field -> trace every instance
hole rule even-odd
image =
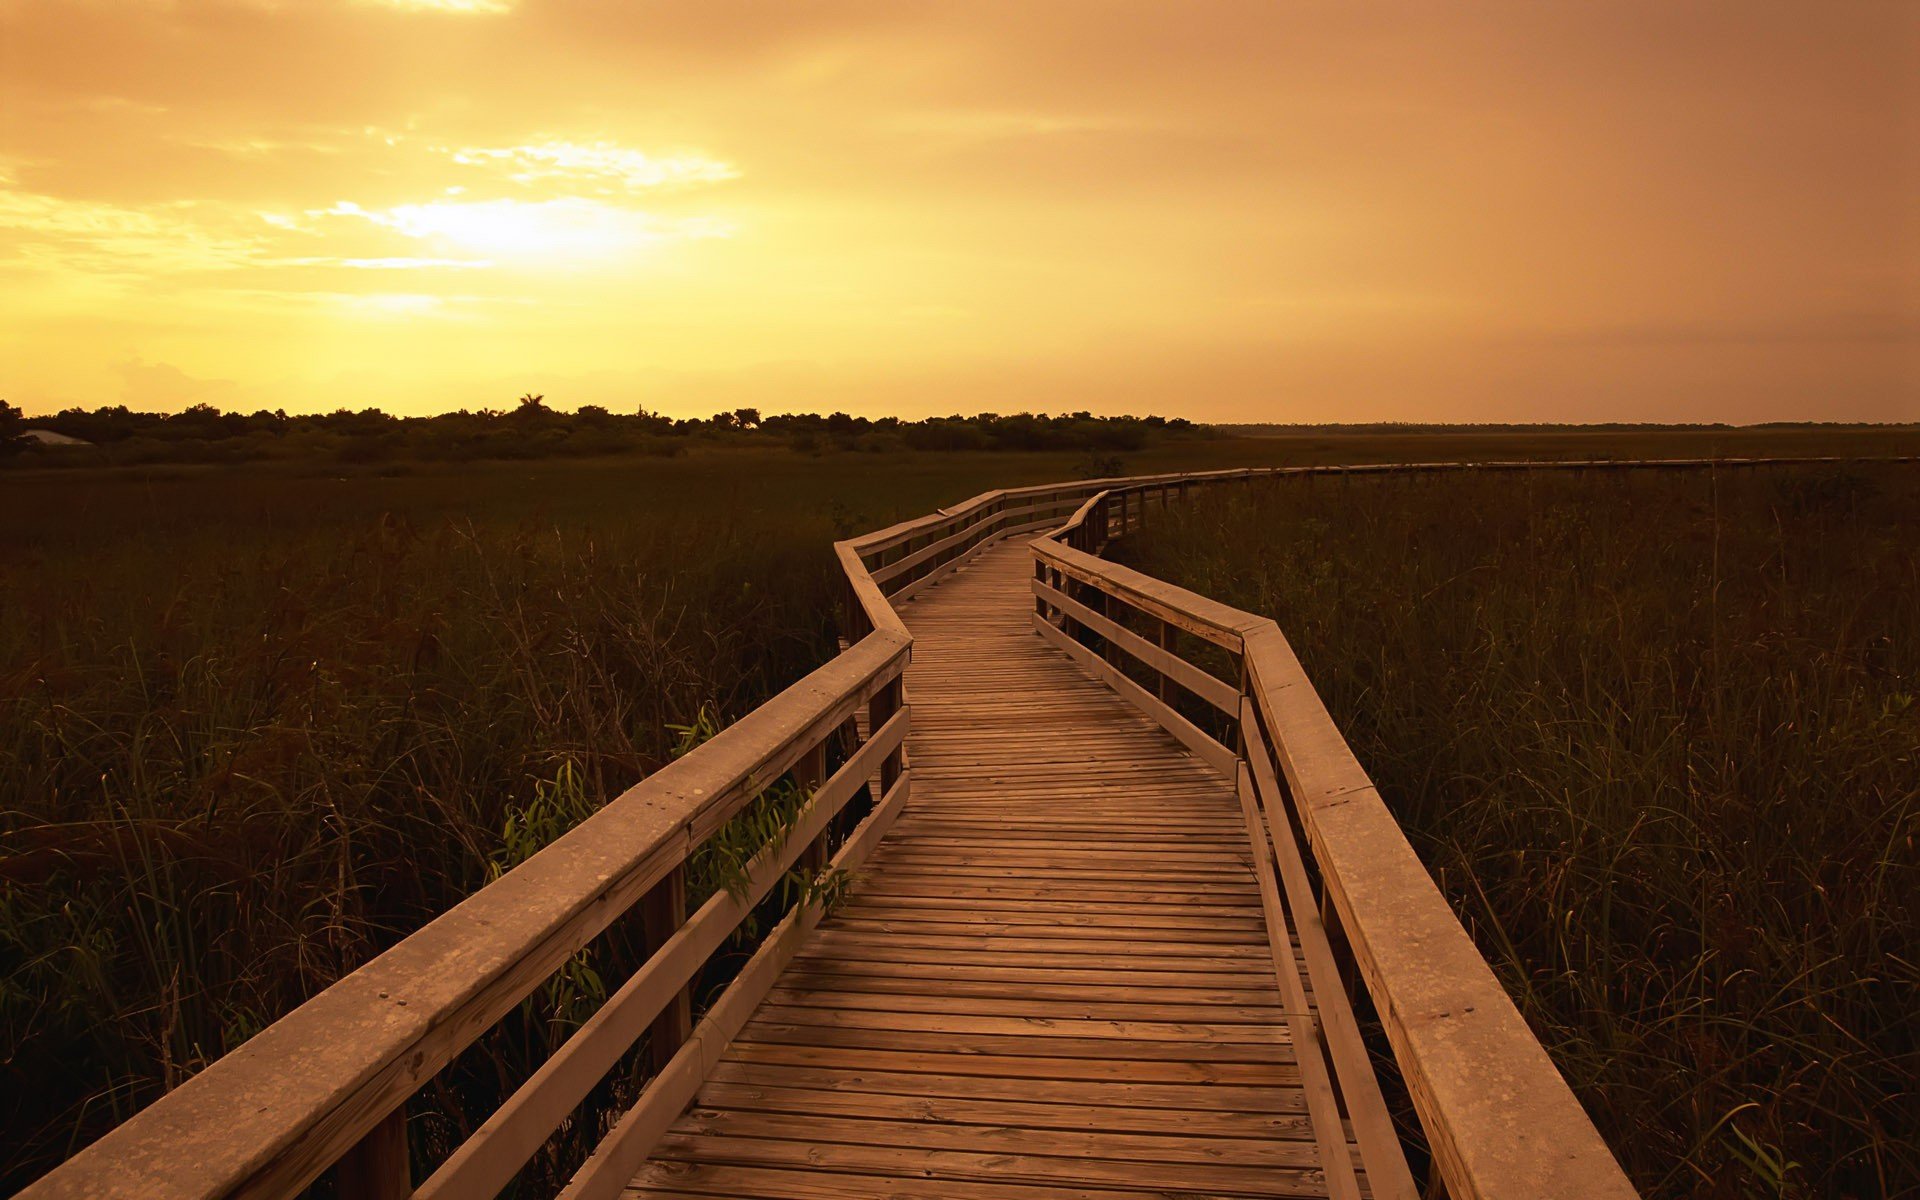
[[[999,486],[1105,472],[1410,459],[1915,452],[1915,432],[1722,430],[1689,432],[1311,434],[1165,443],[1112,462],[1068,453],[799,453],[773,446],[523,464],[315,464],[0,473],[0,1191],[25,1181],[478,886],[663,761],[702,710],[734,717],[833,652],[831,539]],[[1699,1177],[1757,1179],[1774,1147],[1802,1163],[1785,1182],[1837,1193],[1912,1176],[1898,1140],[1897,1052],[1914,1038],[1893,998],[1913,985],[1911,824],[1915,672],[1914,493],[1901,474],[1820,471],[1762,483],[1721,482],[1719,518],[1690,484],[1489,479],[1470,497],[1356,483],[1201,513],[1141,551],[1221,598],[1277,614],[1453,894],[1644,1185],[1682,1195]],[[521,1014],[522,1037],[557,1037],[602,981],[584,976]],[[1472,518],[1486,527],[1415,539],[1423,521]],[[446,1104],[457,1126],[485,1080]],[[1549,683],[1592,706],[1570,716]]]
[[[1920,1193],[1915,1043],[1920,1026],[1920,678],[1920,467],[1895,466],[1289,481],[1217,494],[1153,527],[1125,556],[1147,571],[1278,621],[1422,857],[1647,1196],[1894,1196]]]

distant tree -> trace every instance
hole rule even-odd
[[[511,414],[511,420],[524,427],[544,426],[552,422],[556,415],[547,405],[543,394],[527,393],[518,397],[517,406]]]
[[[710,424],[716,429],[721,430],[733,429],[736,425],[736,414],[731,412],[716,413],[710,420]]]
[[[576,417],[580,424],[591,427],[605,426],[609,421],[611,415],[607,409],[601,406],[589,404],[580,406],[576,413]]]
[[[7,401],[0,399],[0,458],[10,457],[24,450],[28,443],[25,433],[25,423],[23,410]]]
[[[761,416],[758,408],[744,407],[735,410],[732,415],[736,426],[741,429],[750,429],[758,426],[761,422]]]

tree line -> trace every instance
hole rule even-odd
[[[142,412],[120,404],[92,409],[70,408],[49,416],[26,418],[19,408],[0,400],[0,457],[21,465],[70,465],[318,459],[343,462],[519,460],[632,453],[674,455],[701,443],[783,446],[799,453],[918,451],[1083,451],[1100,455],[1137,450],[1156,440],[1208,436],[1212,431],[1182,418],[988,412],[908,421],[895,417],[870,418],[841,412],[768,414],[747,406],[701,418],[672,418],[641,407],[624,414],[593,404],[569,412],[550,406],[540,394],[526,393],[513,406],[403,417],[373,407],[297,416],[279,410],[242,413],[199,403],[177,413]],[[25,436],[30,428],[81,440],[86,446],[45,446]]]

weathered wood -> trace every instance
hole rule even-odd
[[[366,1200],[403,1200],[412,1194],[411,1166],[406,1113],[403,1105],[378,1123],[335,1164],[336,1191],[343,1197],[362,1197]]]
[[[619,1195],[659,1138],[692,1097],[822,916],[819,905],[807,905],[786,915],[703,1018],[686,1045],[653,1081],[561,1193],[561,1200],[601,1200]],[[858,868],[901,811],[911,791],[910,775],[903,774],[833,859],[834,868],[851,871]]]
[[[1330,1200],[1359,1200],[1359,1184],[1345,1151],[1345,1136],[1333,1083],[1322,1051],[1319,1027],[1309,1003],[1304,980],[1294,956],[1285,912],[1278,894],[1267,838],[1258,817],[1246,765],[1239,763],[1236,789],[1254,856],[1255,874],[1266,919],[1266,930],[1274,975],[1278,982],[1311,1119],[1312,1130],[1327,1168],[1326,1179]]]
[[[1637,1193],[1430,878],[1337,730],[1277,627],[1269,626],[1248,636],[1247,659],[1256,703],[1268,728],[1286,731],[1275,747],[1290,795],[1295,798],[1325,887],[1340,917],[1371,999],[1385,1027],[1450,1195],[1457,1197],[1541,1196],[1623,1200]]]
[[[1163,679],[1179,685],[1224,713],[1238,715],[1241,699],[1240,690],[1195,666],[1052,587],[1038,582],[1032,586],[1036,597],[1062,611],[1158,673]],[[1166,703],[1168,697],[1156,688],[1156,698]]]
[[[747,866],[743,890],[711,896],[691,920],[675,920],[651,956],[548,1061],[421,1186],[419,1199],[494,1194],[510,1183],[520,1167],[634,1042],[652,1019],[651,1052],[657,1073],[669,1067],[692,1031],[680,1024],[689,980],[792,866],[803,859],[833,819],[906,735],[906,713],[900,712],[811,795],[784,846],[764,848]],[[666,1021],[671,1041],[662,1041],[662,1021]]]
[[[809,793],[816,791],[825,778],[826,768],[826,747],[824,743],[801,758],[793,768],[794,784]],[[828,842],[831,830],[831,822],[824,824],[819,834],[808,841],[805,849],[795,862],[795,868],[811,879],[825,868],[829,856]]]
[[[1035,618],[1032,626],[1044,638],[1076,661],[1090,674],[1106,683],[1156,721],[1203,761],[1221,772],[1231,771],[1235,759],[1232,751],[1223,746],[1132,680],[1096,656],[1089,650],[1046,622]]]
[[[1237,757],[1172,710],[1166,686],[1180,683],[1175,629],[1243,654],[1258,725],[1273,732],[1272,762],[1250,764],[1283,878],[1310,870],[1325,882],[1319,933],[1311,904],[1295,903],[1309,1002],[1321,984],[1327,1041],[1343,1079],[1358,1058],[1322,961],[1346,947],[1386,1027],[1452,1195],[1631,1195],[1632,1189],[1411,853],[1272,624],[1098,558],[1106,544],[1199,490],[1258,479],[1464,471],[1695,469],[1713,460],[1427,463],[1242,469],[1001,489],[835,546],[845,577],[846,650],[699,749],[617,798],[572,833],[269,1028],[27,1190],[25,1197],[276,1197],[294,1194],[332,1164],[363,1195],[399,1187],[406,1099],[583,946],[649,894],[744,803],[849,722],[883,728],[906,709],[899,674],[923,629],[930,673],[915,675],[915,700],[943,719],[916,747],[941,820],[859,891],[874,910],[819,935],[841,957],[826,960],[783,941],[797,980],[826,980],[837,993],[916,999],[781,1006],[848,1016],[766,1024],[770,1041],[741,1043],[739,1054],[770,1069],[864,1070],[922,1036],[853,1014],[988,1017],[975,1001],[1005,1001],[1024,1019],[1054,1020],[1043,1005],[1076,1005],[1137,1034],[1184,1003],[1218,1004],[1221,1014],[1267,1004],[1234,937],[1261,919],[1260,896],[1224,884],[1241,867],[1213,854],[1168,851],[1169,837],[1199,848],[1224,825],[1199,811]],[[1302,1081],[1291,1063],[1165,1059],[1150,1037],[1134,1060],[1089,1058],[1104,1036],[1004,1033],[981,1056],[928,1050],[913,1077],[994,1081],[991,1071],[1026,1072],[1052,1086],[1154,1086],[1260,1080]],[[1055,733],[1088,714],[1083,694],[1031,658],[1044,652],[1036,632],[1197,752],[1128,754],[1128,740],[1161,735],[1119,706],[1068,738]],[[938,606],[940,582],[996,587],[1014,620]],[[694,1037],[672,1059],[692,1087],[717,1051]],[[1312,856],[1289,867],[1281,779]],[[943,1194],[972,1195],[984,1187],[950,1151],[921,1148],[957,1170]],[[1103,657],[1118,649],[1157,669],[1156,686],[1144,689]],[[1122,602],[1160,621],[1156,638],[1140,638],[1105,609]],[[907,757],[897,746],[875,772],[904,803]],[[1052,626],[1051,615],[1101,641],[1097,655]],[[996,923],[1014,931],[981,950],[970,926]],[[1841,460],[1810,458],[1717,460],[1724,467]],[[1033,1041],[1076,1050],[1051,1059],[1015,1051]],[[1360,1140],[1380,1142],[1377,1120],[1355,1114]],[[889,1179],[894,1159],[880,1157],[858,1178]],[[894,604],[918,603],[912,633]],[[1216,704],[1228,697],[1202,680],[1196,693]],[[737,1170],[792,1174],[774,1163]],[[871,1048],[841,1043],[886,1034]]]
[[[1031,544],[1037,564],[1126,600],[1142,610],[1243,655],[1251,693],[1267,726],[1284,732],[1276,748],[1326,885],[1326,898],[1346,934],[1401,1064],[1435,1153],[1439,1174],[1452,1195],[1633,1195],[1630,1185],[1405,843],[1272,623],[1098,559],[1083,546],[1079,527],[1096,518],[1101,503],[1090,500],[1067,526]],[[1289,905],[1306,920],[1323,984],[1339,987],[1312,897],[1296,897]],[[1363,1094],[1360,1125],[1386,1162],[1398,1161],[1382,1135],[1384,1111]],[[1346,1026],[1330,1049],[1351,1071],[1360,1055],[1343,1002],[1333,1004]],[[1412,1181],[1391,1166],[1375,1184],[1394,1194],[1410,1194]],[[1073,654],[1075,643],[1036,616],[1036,632]],[[1089,612],[1064,593],[1056,608],[1085,624]],[[1312,768],[1325,772],[1304,788],[1294,776]],[[1437,973],[1431,955],[1445,946]],[[1100,676],[1126,693],[1113,673]]]
[[[671,939],[680,932],[687,920],[685,867],[678,867],[642,898],[639,906],[648,956],[658,956]],[[655,1071],[663,1069],[692,1031],[690,985],[682,981],[662,1006],[649,1031],[649,1058]]]
[[[1086,552],[1040,538],[1032,544],[1034,553],[1067,577],[1119,593],[1131,606],[1233,652],[1238,652],[1243,631],[1258,622],[1257,618],[1124,567],[1106,562]]]
[[[765,849],[748,864],[745,884],[739,895],[722,891],[710,898],[692,920],[678,919],[649,933],[665,932],[646,963],[467,1141],[451,1155],[420,1190],[421,1200],[495,1194],[505,1187],[537,1148],[629,1048],[651,1019],[654,1072],[666,1072],[692,1032],[679,1026],[690,979],[755,906],[767,896],[785,872],[806,855],[830,822],[906,735],[907,714],[902,710],[821,785],[803,809],[785,846]],[[684,913],[684,892],[677,891],[679,906]],[[667,1041],[662,1038],[662,1022],[667,1023]]]
[[[1026,636],[1031,566],[1021,546],[989,550],[959,582],[911,608],[917,655],[906,684],[913,696],[915,804],[871,856],[847,904],[812,933],[711,1075],[693,1110],[673,1123],[641,1177],[664,1186],[750,1147],[812,1146],[806,1171],[870,1179],[883,1161],[910,1164],[956,1196],[975,1186],[1014,1196],[1016,1170],[983,1182],[970,1163],[1020,1160],[1051,1144],[1049,1186],[1096,1196],[1121,1161],[1156,1180],[1259,1179],[1256,1189],[1325,1195],[1253,880],[1243,821],[1227,781],[1098,683]],[[894,1119],[946,1095],[1002,1103],[991,1126]],[[1057,1117],[1105,1105],[1105,1125],[1089,1130]],[[761,1084],[777,1074],[779,1095],[744,1094],[740,1082]],[[1283,1113],[1290,1126],[1247,1128],[1264,1113]],[[1005,599],[983,613],[969,599],[983,592]],[[1347,1148],[1336,1113],[1328,1136]]]
[[[447,1063],[681,863],[696,844],[889,680],[899,677],[909,638],[878,632],[620,797],[517,868],[283,1018],[26,1190],[29,1197],[127,1197],[131,1199],[293,1195],[339,1159]]]
[[[1345,980],[1325,932],[1301,850],[1287,817],[1288,803],[1273,772],[1267,744],[1250,699],[1244,705],[1241,721],[1244,741],[1244,762],[1253,804],[1273,847],[1292,926],[1318,997],[1322,1028],[1375,1196],[1413,1200],[1417,1192],[1346,993]]]

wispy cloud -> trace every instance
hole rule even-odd
[[[308,215],[357,218],[412,238],[505,258],[572,259],[603,256],[665,241],[731,236],[732,226],[710,218],[667,218],[578,196],[541,201],[495,200],[445,200],[370,210],[347,200]]]
[[[740,172],[733,164],[699,154],[658,155],[608,142],[547,141],[533,144],[504,147],[468,147],[447,150],[454,162],[464,165],[498,165],[507,169],[509,179],[522,184],[549,182],[615,184],[628,189],[649,189],[717,183],[737,178]]]
[[[117,275],[235,269],[256,261],[265,251],[264,239],[217,228],[201,205],[174,203],[142,208],[92,201],[76,201],[20,190],[0,189],[0,258],[13,257],[35,265],[60,266],[89,273]]]
[[[469,16],[492,16],[505,14],[512,11],[513,5],[505,0],[359,0],[363,4],[411,12],[436,13]]]

